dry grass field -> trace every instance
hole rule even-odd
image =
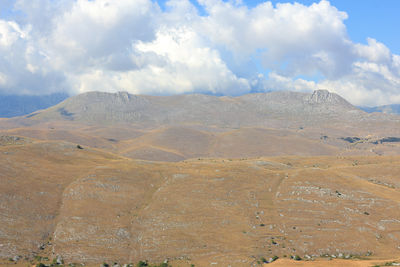
[[[19,255],[31,260],[37,255],[53,258],[60,254],[66,262],[84,262],[89,264],[105,262],[129,263],[144,260],[156,263],[166,260],[202,266],[247,266],[256,264],[262,258],[277,256],[281,259],[270,265],[285,266],[308,264],[316,266],[368,266],[370,262],[359,259],[392,259],[400,254],[400,156],[330,156],[308,157],[290,156],[243,159],[199,158],[173,162],[156,162],[131,159],[102,150],[86,147],[78,148],[76,144],[60,141],[48,141],[19,137],[3,137],[0,149],[0,255],[6,263],[8,258]],[[304,259],[300,262],[285,259],[297,255]],[[326,261],[321,259],[343,258],[343,260]]]

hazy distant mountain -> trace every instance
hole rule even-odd
[[[317,121],[326,121],[352,119],[356,116],[360,116],[365,113],[353,106],[339,95],[323,90],[317,90],[311,94],[285,91],[251,94],[236,97],[201,95],[196,94],[192,95],[159,96],[132,95],[125,92],[114,93],[90,92],[72,97],[55,106],[43,111],[29,115],[27,118],[40,121],[65,120],[95,124],[105,125],[121,123],[129,123],[151,125],[168,125],[197,124],[209,126],[227,127],[258,126],[272,126],[285,127],[289,125],[313,124]]]
[[[25,115],[33,112],[40,109],[44,109],[52,106],[57,104],[66,99],[68,95],[64,93],[55,93],[55,94],[39,96],[13,95],[0,95],[0,117],[7,118]]]
[[[364,111],[369,113],[376,112],[380,112],[388,114],[400,114],[400,104],[393,104],[391,105],[386,105],[374,107],[359,107]]]

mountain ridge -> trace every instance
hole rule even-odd
[[[158,96],[134,95],[124,92],[113,93],[95,92],[90,92],[74,96],[48,109],[25,116],[34,120],[56,120],[54,119],[80,121],[88,123],[103,124],[124,122],[122,123],[165,124],[197,123],[205,125],[215,125],[229,127],[237,127],[254,125],[263,126],[270,124],[266,119],[278,119],[286,116],[300,120],[302,116],[317,119],[324,119],[318,114],[322,114],[332,119],[336,115],[345,116],[347,112],[352,112],[352,116],[363,112],[338,95],[324,90],[317,90],[311,94],[285,91],[251,94],[235,97],[225,96],[221,97],[197,94],[193,95]]]
[[[400,115],[400,104],[390,104],[392,105],[387,105],[371,107],[358,107],[362,110],[369,113],[376,112],[388,114],[391,114]]]

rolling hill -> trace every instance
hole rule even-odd
[[[139,96],[121,92],[114,94],[92,92],[72,97],[52,107],[19,117],[0,120],[0,264],[9,264],[9,257],[19,264],[49,262],[60,257],[67,263],[83,263],[93,266],[103,262],[127,264],[146,260],[150,263],[166,262],[179,266],[255,266],[264,258],[279,257],[278,266],[290,263],[289,257],[297,255],[315,266],[327,259],[342,259],[331,264],[351,264],[361,259],[380,261],[395,259],[399,256],[400,226],[400,179],[400,117],[391,114],[367,113],[353,106],[339,96],[323,89],[312,93],[278,92],[230,97],[220,97],[204,95],[156,96]],[[371,266],[371,261],[359,261],[360,266]]]

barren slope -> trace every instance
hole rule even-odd
[[[174,163],[136,161],[89,149],[80,149],[69,143],[40,142],[33,140],[6,139],[0,149],[1,182],[0,187],[0,231],[1,257],[6,258],[18,255],[30,255],[34,252],[62,255],[67,262],[135,262],[146,259],[158,263],[166,259],[187,259],[201,266],[215,262],[219,265],[247,266],[261,257],[296,255],[315,258],[325,254],[333,255],[364,256],[371,253],[373,257],[391,258],[399,254],[400,230],[399,157],[289,157],[236,160],[213,159],[191,160]],[[42,252],[38,247],[43,244],[45,248]]]

